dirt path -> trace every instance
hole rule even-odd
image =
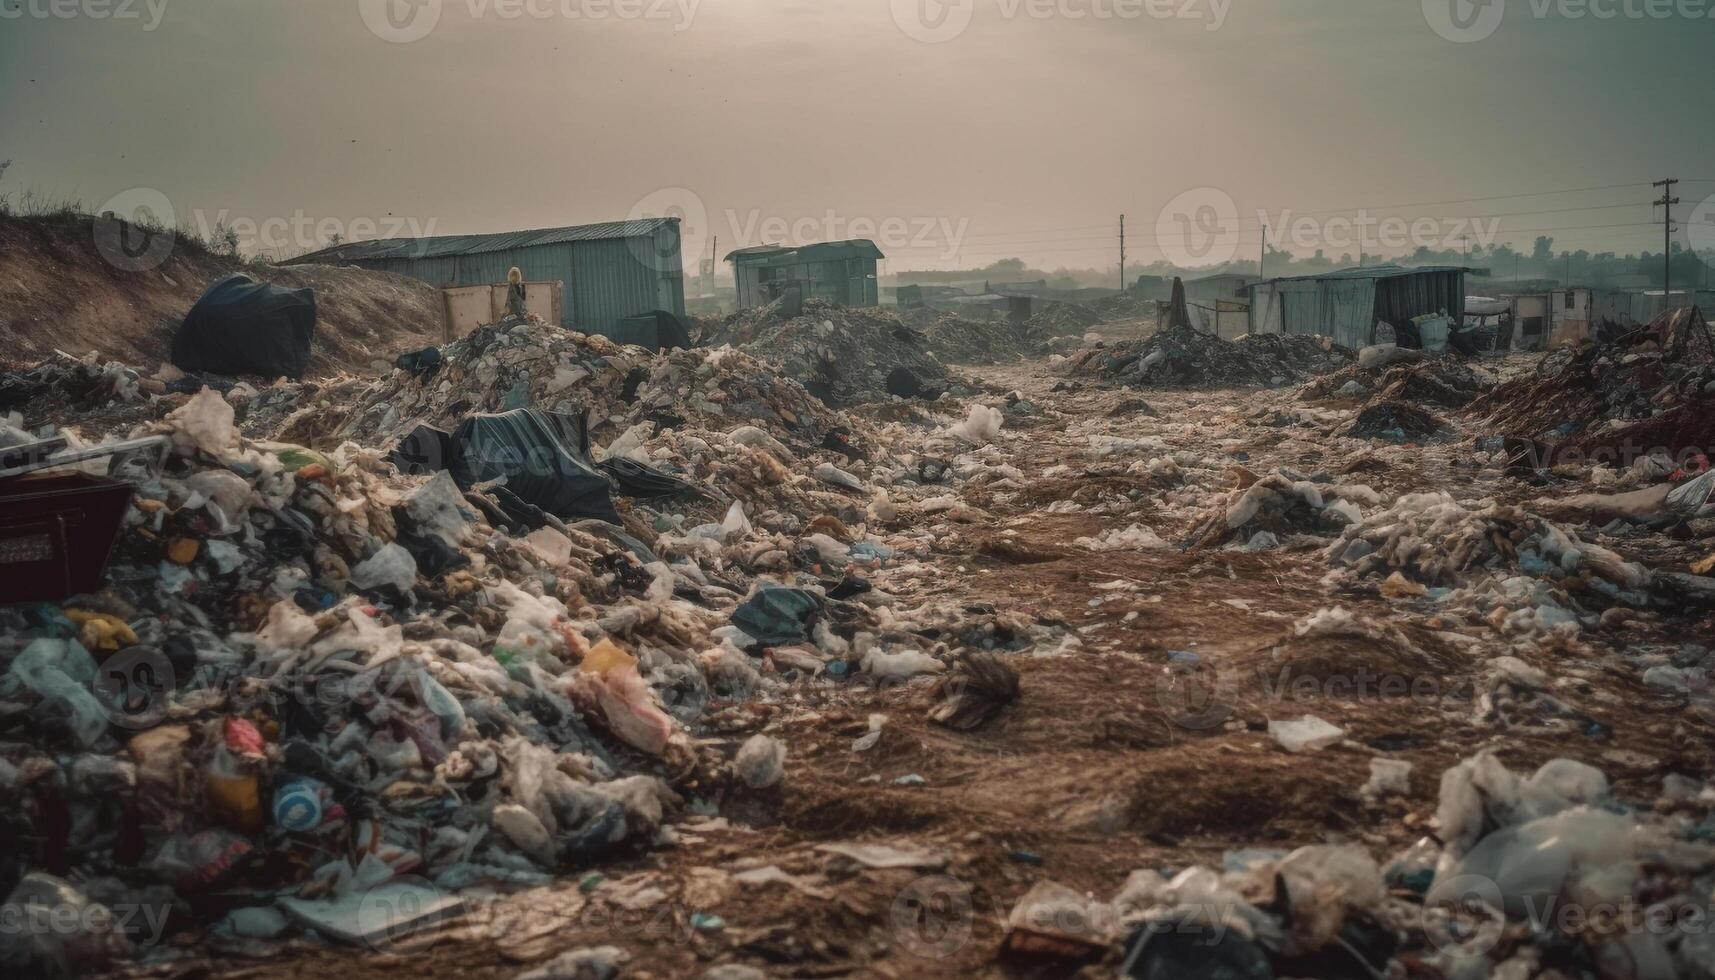
[[[345,950],[306,945],[282,960],[221,960],[211,972],[224,977],[513,976],[551,952],[610,943],[629,953],[628,977],[689,978],[718,963],[745,963],[778,977],[1066,976],[1067,962],[999,959],[1006,913],[1033,884],[1046,878],[1107,900],[1135,869],[1219,865],[1228,850],[1358,842],[1383,861],[1427,832],[1442,770],[1489,743],[1516,769],[1564,754],[1605,768],[1621,793],[1650,798],[1663,770],[1705,771],[1710,737],[1658,713],[1619,649],[1649,637],[1524,657],[1549,672],[1601,737],[1523,721],[1501,729],[1477,665],[1509,648],[1492,633],[1443,634],[1424,610],[1372,594],[1334,594],[1318,548],[1087,551],[1072,540],[1142,523],[1173,543],[1187,535],[1186,514],[1232,485],[1202,469],[1180,481],[1128,472],[1141,458],[1178,452],[1226,458],[1259,474],[1285,464],[1313,472],[1350,453],[1322,437],[1337,420],[1281,391],[1135,392],[1085,386],[1069,391],[1044,363],[982,369],[984,384],[1018,391],[1041,412],[1007,426],[998,453],[1025,475],[1015,486],[967,489],[963,502],[991,513],[993,522],[935,524],[926,575],[884,570],[875,583],[916,603],[953,603],[1000,642],[1029,625],[1064,626],[1076,644],[1017,653],[1023,695],[996,720],[969,734],[928,723],[928,681],[879,690],[853,682],[807,681],[761,709],[768,732],[788,744],[787,779],[774,798],[727,801],[721,816],[684,822],[679,843],[626,866],[602,866],[599,887],[573,880],[487,904],[468,920],[355,959]],[[1463,496],[1524,493],[1460,465],[1463,442],[1380,451],[1360,477],[1386,496],[1436,486]],[[1399,629],[1408,642],[1348,636],[1313,644],[1293,640],[1294,623],[1333,605]],[[944,867],[870,870],[815,848],[854,841],[909,846],[944,855]],[[1293,756],[1274,745],[1266,723],[1310,713],[1346,729],[1347,741],[1321,752]],[[1409,794],[1374,803],[1359,794],[1379,753],[1414,763]],[[1162,441],[1166,450],[1093,455],[1090,435]],[[875,747],[854,751],[873,713],[887,716]],[[746,713],[729,733],[705,732],[724,743],[760,726]],[[772,865],[763,882],[733,877]]]

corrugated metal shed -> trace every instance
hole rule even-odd
[[[1317,275],[1272,279],[1250,286],[1250,332],[1322,335],[1348,347],[1361,347],[1375,342],[1377,322],[1400,327],[1416,316],[1445,312],[1455,324],[1463,321],[1465,268],[1450,266],[1406,268],[1394,264],[1347,269]]]
[[[860,239],[810,244],[796,247],[775,245],[754,246],[729,252],[725,258],[733,263],[738,303],[741,310],[770,302],[786,285],[796,283],[805,298],[819,297],[850,307],[875,306],[879,301],[876,261],[885,257],[873,241]]]
[[[562,326],[611,336],[624,318],[661,309],[682,317],[685,312],[678,218],[651,218],[507,233],[367,241],[337,245],[295,258],[288,264],[347,264],[405,275],[442,287],[504,282],[510,268],[517,266],[528,281],[562,281]]]

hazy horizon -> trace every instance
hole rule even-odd
[[[890,270],[974,267],[1014,255],[1037,267],[1104,268],[1117,262],[1117,216],[1127,215],[1127,266],[1186,258],[1180,236],[1217,237],[1189,256],[1256,260],[1263,210],[1279,243],[1283,216],[1311,231],[1283,243],[1295,253],[1359,251],[1339,248],[1339,223],[1360,209],[1421,224],[1407,243],[1505,242],[1528,251],[1537,234],[1553,235],[1555,250],[1660,251],[1662,232],[1649,181],[1677,176],[1682,246],[1715,249],[1715,133],[1698,114],[1715,24],[1715,3],[1512,0],[1502,21],[1462,0],[1453,41],[1436,29],[1436,3],[1012,0],[942,5],[930,0],[876,0],[835,6],[803,0],[356,0],[296,5],[173,0],[0,0],[0,147],[0,192],[102,205],[164,199],[178,224],[242,223],[248,250],[292,255],[324,243],[330,230],[349,238],[519,230],[669,212],[686,216],[686,272],[711,248],[867,236],[883,244]]]

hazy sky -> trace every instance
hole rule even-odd
[[[1715,191],[1715,130],[1709,110],[1715,0],[1421,0],[688,0],[0,0],[0,160],[12,158],[0,189],[85,202],[166,200],[179,223],[209,225],[224,215],[252,245],[299,253],[324,236],[499,231],[606,220],[670,209],[688,216],[689,249],[838,237],[880,238],[892,269],[973,265],[1015,254],[1049,267],[1113,265],[1118,214],[1127,214],[1129,261],[1160,259],[1217,216],[1229,251],[1251,259],[1259,241],[1257,211],[1311,213],[1308,241],[1339,257],[1338,209],[1445,220],[1432,237],[1486,239],[1529,241],[1554,232],[1558,248],[1660,249],[1647,186],[1605,188],[1677,175],[1684,216]],[[1704,207],[1688,242],[1715,248],[1715,206]]]

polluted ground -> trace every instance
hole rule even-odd
[[[1208,336],[1152,304],[1067,304],[1015,321],[780,303],[697,323],[657,350],[509,316],[444,344],[328,353],[298,289],[227,280],[201,298],[167,350],[126,358],[51,348],[0,373],[0,739],[7,974],[273,978],[426,975],[538,980],[634,977],[1622,978],[1715,977],[1715,787],[1711,787],[1715,475],[1709,468],[1715,351],[1700,311],[1675,310],[1627,334],[1546,353],[1339,347],[1313,335]],[[233,311],[269,322],[273,344],[232,343]]]

